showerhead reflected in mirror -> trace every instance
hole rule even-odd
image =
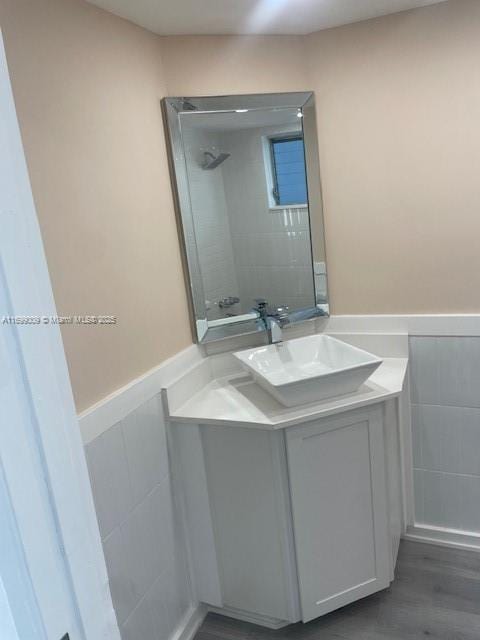
[[[255,330],[255,309],[258,299],[267,300],[270,308],[285,307],[299,318],[328,314],[328,307],[315,112],[312,93],[256,96],[236,96],[217,98],[166,99],[164,106],[167,118],[183,236],[187,260],[196,333],[200,341]],[[190,107],[187,111],[182,108],[186,99]]]
[[[204,151],[204,160],[202,168],[208,170],[213,169],[220,165],[223,161],[227,159],[230,155],[229,153],[220,153],[216,155],[209,151]]]

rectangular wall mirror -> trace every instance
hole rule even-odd
[[[172,178],[190,292],[192,321],[198,341],[203,342],[259,330],[259,301],[265,301],[270,310],[286,309],[291,322],[329,314],[322,205],[314,95],[310,92],[293,93],[231,96],[165,98],[163,106],[170,155]]]

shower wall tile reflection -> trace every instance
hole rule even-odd
[[[266,180],[263,141],[264,136],[291,132],[292,126],[284,126],[253,128],[223,134],[223,148],[233,152],[223,169],[228,208],[240,294],[246,311],[252,306],[254,297],[268,297],[270,302],[276,305],[287,305],[293,308],[313,306],[313,282],[308,212],[307,207],[270,208]]]
[[[292,125],[244,129],[230,132],[215,131],[198,128],[184,128],[183,136],[198,252],[210,320],[250,311],[256,298],[266,297],[272,305],[289,305],[292,309],[313,306],[314,295],[308,212],[307,207],[270,208],[264,154],[264,136],[291,132]],[[230,153],[229,158],[213,170],[203,170],[202,165],[203,152],[210,149]],[[228,297],[239,297],[241,302],[226,309],[218,308],[218,301]]]
[[[191,200],[194,217],[195,233],[201,270],[205,289],[205,297],[211,309],[209,319],[221,318],[218,308],[211,303],[229,296],[239,296],[239,289],[235,273],[230,227],[223,181],[222,167],[209,171],[202,170],[203,151],[220,144],[219,135],[209,131],[186,128],[183,134]]]

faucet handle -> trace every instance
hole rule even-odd
[[[253,300],[256,304],[256,308],[259,309],[266,309],[268,305],[268,301],[266,299],[262,298],[257,298]]]
[[[286,305],[281,305],[272,310],[270,314],[271,316],[281,323],[282,326],[290,322],[289,313],[289,307]]]
[[[286,305],[281,305],[272,310],[274,315],[288,315],[289,311],[289,307]]]

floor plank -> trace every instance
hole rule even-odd
[[[427,638],[431,640],[480,640],[480,553],[465,551],[408,541],[402,541],[395,579],[390,588],[309,623],[291,625],[279,630],[270,630],[259,626],[210,613],[195,636],[195,640],[417,640]]]

